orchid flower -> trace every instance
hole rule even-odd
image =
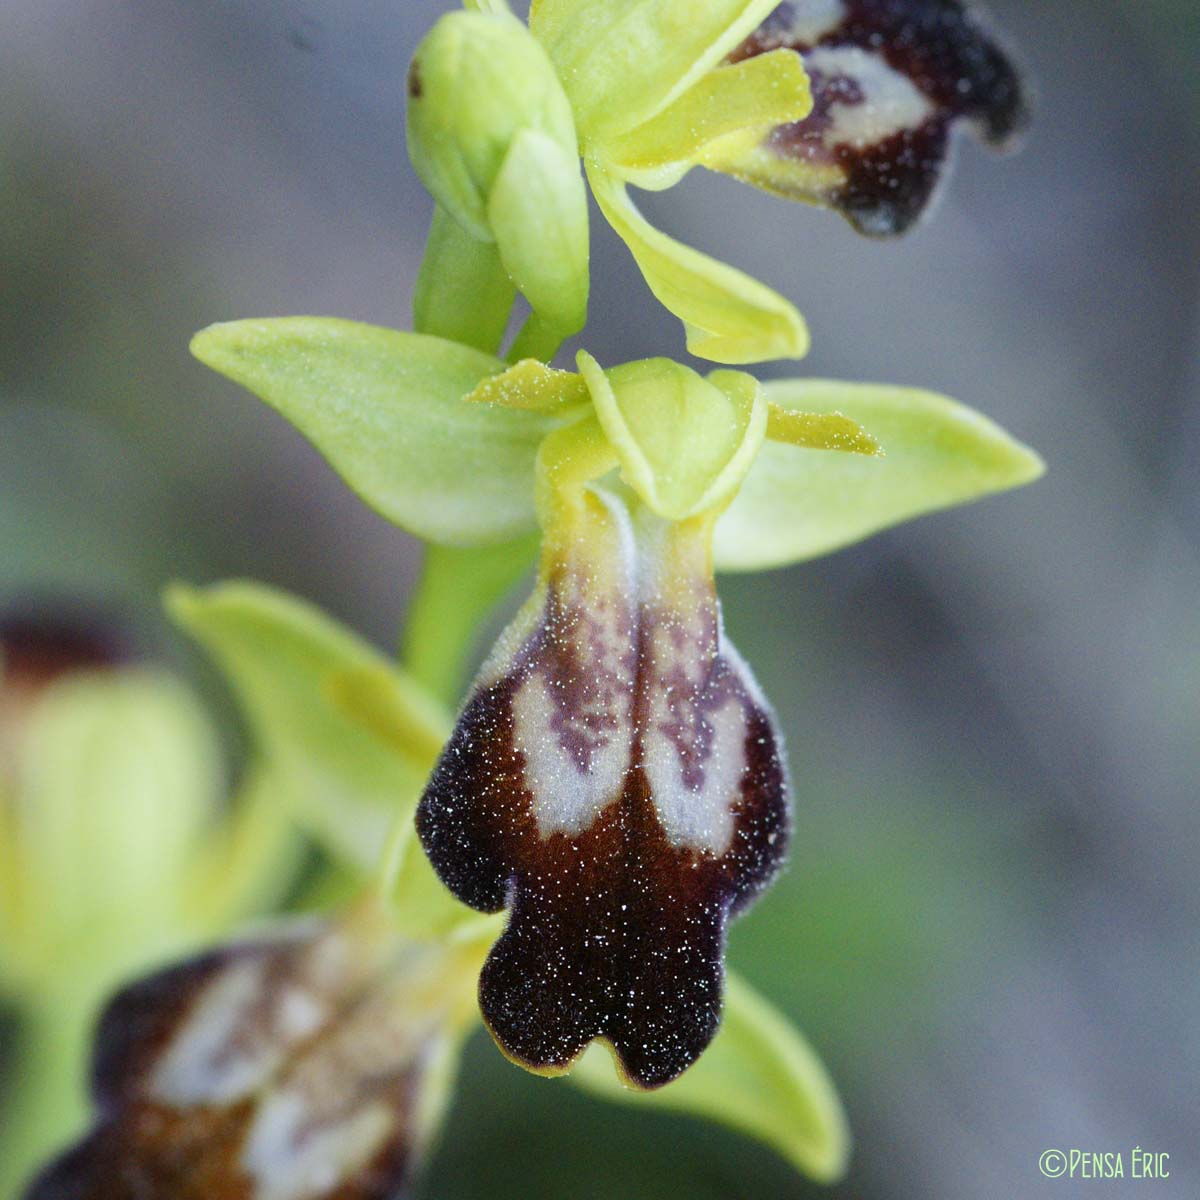
[[[506,1053],[538,1071],[566,1069],[593,1038],[609,1041],[627,1078],[646,1087],[673,1078],[699,1054],[717,1026],[724,924],[769,881],[784,853],[788,826],[783,752],[766,702],[721,630],[712,572],[794,562],[864,536],[889,522],[1034,478],[1040,460],[978,415],[923,392],[799,381],[763,386],[744,372],[721,370],[706,378],[661,358],[605,370],[582,354],[579,375],[525,361],[511,368],[476,351],[437,339],[328,320],[296,318],[215,326],[194,340],[195,353],[287,414],[374,507],[424,538],[470,544],[515,537],[536,520],[543,538],[538,588],[482,669],[424,793],[417,826],[434,867],[460,899],[487,911],[510,907],[509,927],[485,967],[481,991],[484,1016]]]
[[[407,1178],[413,1162],[438,1127],[471,994],[455,982],[476,961],[470,947],[408,943],[394,934],[384,908],[367,898],[334,920],[297,919],[160,972],[124,988],[108,1005],[99,1023],[91,1082],[98,1118],[90,1134],[45,1170],[27,1191],[27,1200],[49,1200],[66,1194],[84,1200],[221,1200],[252,1196],[268,1200],[387,1200]]]
[[[582,353],[580,377],[527,362],[477,388],[477,401],[578,413],[544,439],[538,453],[535,497],[544,540],[538,585],[478,677],[418,807],[417,830],[436,871],[459,898],[482,911],[510,910],[509,922],[479,981],[482,1015],[506,1055],[537,1072],[565,1072],[594,1038],[611,1045],[621,1075],[641,1088],[663,1084],[692,1064],[716,1032],[721,1007],[725,924],[771,881],[786,852],[790,823],[784,749],[769,706],[722,630],[712,571],[712,530],[768,434],[814,445],[875,452],[875,445],[854,422],[832,416],[808,426],[770,415],[762,389],[750,375],[720,370],[707,380],[666,359],[632,363],[608,372]]]
[[[521,242],[523,262],[547,264],[525,276],[549,275],[552,262],[564,277],[581,258],[561,250],[587,234],[577,156],[581,151],[600,208],[633,252],[653,293],[686,324],[691,351],[730,364],[802,356],[808,348],[808,332],[795,306],[761,283],[665,236],[646,223],[624,190],[628,181],[655,188],[668,187],[701,160],[707,147],[747,128],[762,137],[772,126],[807,116],[812,102],[800,59],[786,51],[742,65],[720,65],[772,9],[770,0],[725,0],[700,7],[671,0],[646,5],[625,0],[540,0],[532,6],[528,31],[503,5],[445,16],[418,50],[409,75],[410,154],[423,180],[456,224],[484,242]],[[431,265],[418,292],[418,328],[454,337],[454,319],[424,321],[437,270]],[[527,329],[512,354],[549,358],[558,339],[582,325],[582,318],[547,339]],[[545,324],[540,288],[528,289],[506,259],[509,278],[528,296],[537,320]],[[560,294],[585,299],[586,256]],[[466,178],[481,180],[485,204],[473,201]],[[439,240],[453,236],[440,219],[434,226]],[[470,114],[447,128],[446,112]],[[518,86],[523,94],[517,105],[504,104]],[[503,43],[506,56],[498,61],[495,47]]]
[[[785,856],[790,820],[785,752],[768,703],[722,631],[713,569],[752,569],[810,558],[902,519],[1031,480],[1042,469],[1038,458],[981,416],[938,396],[905,389],[797,380],[764,385],[737,370],[698,374],[663,358],[606,369],[582,353],[577,375],[527,360],[514,366],[456,342],[327,319],[293,318],[215,326],[195,338],[194,353],[286,414],[375,509],[437,546],[483,554],[541,526],[541,567],[533,596],[493,651],[455,721],[415,679],[308,607],[248,585],[170,594],[171,609],[224,666],[254,732],[259,769],[297,821],[386,906],[386,933],[360,940],[350,915],[297,936],[281,932],[137,987],[113,1003],[98,1044],[126,1046],[124,1060],[98,1072],[94,1132],[44,1176],[43,1188],[71,1180],[83,1195],[120,1162],[156,1196],[175,1195],[193,1177],[222,1185],[277,1168],[287,1198],[287,1162],[307,1164],[349,1195],[382,1196],[404,1178],[428,1143],[471,1012],[477,971],[480,1014],[505,1052],[523,1065],[622,1099],[621,1080],[657,1103],[729,1122],[767,1141],[816,1178],[835,1178],[846,1158],[845,1120],[821,1064],[787,1022],[723,969],[724,928],[767,884]],[[361,965],[337,974],[359,999],[349,1008],[309,980],[309,966],[341,947]],[[375,1091],[346,1083],[345,1105],[329,1109],[320,1085],[337,1063],[372,1061]],[[217,1070],[247,1022],[262,1034],[243,1076]],[[317,1044],[292,1042],[281,1012],[284,1001],[326,1030]],[[594,1040],[609,1046],[616,1070],[582,1051]],[[507,917],[474,915],[441,886],[434,870],[461,900]],[[146,1135],[147,1112],[166,1122],[162,1136]],[[402,1078],[417,1091],[398,1103]]]
[[[252,772],[227,811],[215,731],[191,691],[175,676],[133,658],[121,637],[99,621],[32,609],[0,618],[0,992],[13,1004],[16,1060],[0,1132],[0,1195],[8,1197],[36,1162],[72,1135],[83,1121],[82,1058],[96,1010],[111,988],[125,976],[188,946],[225,935],[235,921],[276,902],[295,870],[295,841],[284,817]]]
[[[248,723],[261,770],[271,778],[290,781],[290,810],[339,863],[356,898],[331,917],[284,918],[128,986],[108,1004],[97,1031],[92,1086],[96,1117],[91,1132],[39,1176],[27,1200],[48,1200],[65,1192],[85,1200],[242,1195],[383,1200],[401,1190],[429,1151],[454,1090],[463,1041],[477,1024],[476,979],[499,928],[496,917],[480,918],[448,897],[409,831],[419,789],[400,784],[411,771],[432,766],[431,718],[449,730],[452,718],[403,670],[306,604],[252,584],[227,584],[200,591],[174,586],[167,601],[174,616],[204,644],[227,674]],[[730,1124],[769,1143],[807,1174],[827,1180],[842,1172],[847,1152],[845,1120],[832,1085],[814,1053],[783,1017],[744,983],[732,978],[723,1031],[702,1063],[676,1084],[646,1096],[644,1102]],[[339,816],[360,829],[373,812],[403,834],[380,853],[329,835]],[[572,1081],[603,1098],[631,1101],[604,1062],[590,1058],[579,1064]]]
[[[731,138],[708,148],[704,164],[785,196],[835,208],[861,233],[878,236],[902,234],[922,216],[942,177],[954,124],[962,121],[992,147],[1010,149],[1030,120],[1027,89],[1007,50],[970,5],[956,0],[786,0],[729,58],[735,64],[784,51],[794,51],[802,61],[813,92],[813,111],[800,121],[779,124],[759,138]]]
[[[795,307],[764,284],[673,239],[648,223],[629,194],[629,186],[658,191],[673,186],[696,165],[729,174],[781,195],[833,207],[866,234],[902,233],[923,213],[941,175],[953,123],[963,118],[995,146],[1011,145],[1026,122],[1029,107],[1022,82],[1006,53],[960,0],[788,0],[727,0],[698,7],[687,0],[533,0],[528,34],[503,4],[445,16],[416,54],[410,74],[409,130],[414,164],[444,210],[477,239],[498,242],[510,281],[527,295],[537,317],[553,310],[549,295],[561,295],[557,327],[561,336],[582,327],[586,301],[586,217],[573,161],[577,146],[601,212],[629,247],[654,295],[686,324],[690,352],[719,362],[741,364],[806,354],[809,334]],[[555,346],[525,334],[510,357]],[[454,325],[421,324],[424,294],[418,293],[418,327],[455,337]],[[438,240],[450,237],[444,223],[434,222]]]

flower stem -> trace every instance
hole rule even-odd
[[[501,263],[495,244],[476,240],[440,207],[436,205],[424,257],[417,280],[413,302],[413,327],[416,332],[440,336],[489,353],[497,353],[506,331],[515,295],[515,289]]]
[[[558,330],[541,319],[536,312],[532,312],[512,343],[507,355],[508,362],[514,363],[530,358],[549,364],[558,352],[563,340]]]
[[[490,546],[463,548],[428,545],[421,577],[412,599],[403,640],[402,659],[408,671],[442,700],[451,705],[457,702],[467,661],[480,626],[495,605],[514,586],[534,560],[539,540],[535,533],[512,541]]]
[[[464,0],[464,9],[497,15],[511,15],[512,11],[506,0]]]
[[[34,1173],[84,1127],[87,1117],[86,1072],[95,1014],[93,1004],[74,997],[69,1001],[45,1004],[22,1015],[17,1025],[15,1053],[11,1071],[6,1071],[6,1085],[0,1116],[0,1199],[16,1198]]]

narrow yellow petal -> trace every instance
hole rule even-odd
[[[883,456],[884,450],[876,439],[856,421],[837,412],[825,414],[821,413],[792,411],[771,403],[768,408],[767,439],[805,448],[840,451],[871,456]]]
[[[688,350],[697,356],[726,364],[737,365],[784,358],[800,358],[808,351],[809,337],[803,318],[793,305],[777,292],[742,272],[678,242],[650,225],[632,202],[623,183],[594,164],[589,167],[589,179],[603,214],[632,252],[649,287],[660,302],[686,324]]]
[[[465,397],[468,401],[503,405],[510,408],[549,413],[559,411],[570,406],[587,403],[588,391],[581,377],[574,373],[549,367],[534,359],[524,359],[502,373],[484,379]]]
[[[785,48],[710,72],[655,119],[604,145],[604,156],[615,172],[639,186],[654,187],[656,173],[667,183],[676,181],[678,171],[662,176],[662,168],[671,164],[693,165],[708,145],[720,139],[749,130],[756,142],[773,126],[804,119],[812,109],[812,97],[801,57]]]

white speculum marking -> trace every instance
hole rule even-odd
[[[812,45],[842,24],[846,16],[846,11],[842,0],[793,0],[791,16],[785,25],[781,25],[778,35],[772,34],[767,44],[772,47],[798,43],[805,45]]]
[[[611,558],[598,573],[586,561],[569,563],[552,587],[543,614],[545,643],[532,670],[513,695],[512,708],[514,748],[523,755],[523,778],[533,801],[534,815],[541,838],[557,833],[575,837],[590,827],[601,810],[619,797],[628,767],[633,738],[632,717],[635,667],[631,650],[636,626],[630,602],[636,590],[631,569],[637,554],[628,516],[622,507],[604,497]]]
[[[826,148],[849,145],[859,149],[874,145],[903,130],[916,128],[935,111],[933,105],[904,74],[892,69],[881,56],[854,46],[818,47],[804,54],[807,68],[825,78],[843,77],[852,81],[862,94],[862,99],[853,103],[836,100],[830,107],[831,123],[822,136]]]
[[[746,720],[743,699],[733,677],[720,659],[720,624],[715,599],[699,596],[687,622],[678,615],[659,612],[647,615],[646,653],[647,725],[642,738],[643,766],[654,798],[657,814],[670,842],[721,856],[728,848],[733,837],[733,810],[747,765],[745,752]]]
[[[631,719],[628,704],[586,704],[576,714],[563,714],[543,676],[535,672],[520,687],[513,698],[514,738],[516,748],[523,754],[525,783],[535,800],[535,815],[542,838],[558,832],[574,837],[589,828],[600,811],[619,796],[628,766],[632,739]],[[583,719],[590,715],[604,721],[608,727],[596,732],[585,727]],[[586,762],[581,762],[578,749],[571,742],[586,743]],[[563,723],[572,727],[570,734],[554,727]]]
[[[206,986],[155,1071],[150,1090],[157,1099],[178,1107],[206,1104],[227,1105],[252,1094],[283,1061],[287,1042],[314,1033],[325,1017],[325,1009],[310,996],[291,992],[284,996],[277,995],[267,979],[272,965],[269,959],[259,957],[232,962]],[[263,1012],[264,1004],[274,1004],[283,1001],[279,1011]]]
[[[344,995],[356,987],[369,963],[358,943],[335,926],[306,941],[303,936],[310,923],[297,921],[274,946],[247,946],[242,957],[233,957],[201,988],[152,1074],[149,1090],[153,1098],[179,1108],[201,1105],[224,1106],[249,1097],[264,1086],[283,1065],[294,1048],[321,1030]]]
[[[404,1075],[421,1067],[421,1058],[437,1029],[438,1011],[422,1006],[422,979],[401,974],[392,984],[375,990],[291,1068],[262,1101],[247,1136],[241,1158],[242,1167],[255,1182],[255,1200],[307,1200],[330,1193],[342,1182],[354,1178],[392,1141],[401,1140],[408,1149],[417,1132],[407,1126],[409,1113],[403,1108]]]
[[[636,733],[640,731],[640,758],[664,832],[671,843],[719,856],[731,846],[735,807],[746,768],[746,694],[738,658],[724,655],[717,602],[707,578],[692,586],[664,583],[658,569],[670,549],[665,538],[640,529],[634,571],[613,573],[629,587],[598,594],[595,578],[581,574],[564,581],[559,598],[564,616],[555,622],[532,670],[516,689],[512,701],[514,745],[523,757],[523,777],[541,837],[583,834],[603,809],[620,798],[631,766]],[[643,697],[644,728],[635,732],[633,712],[639,688]],[[663,592],[679,597],[679,608],[664,606]]]

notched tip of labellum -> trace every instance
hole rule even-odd
[[[787,46],[802,55],[814,98],[813,111],[805,120],[774,128],[757,149],[722,167],[784,195],[834,208],[867,236],[893,236],[911,229],[926,212],[946,168],[954,125],[963,121],[993,148],[1011,149],[1031,120],[1029,91],[1008,50],[973,6],[958,0],[788,0],[732,56],[733,62]]]
[[[705,1050],[720,1021],[726,923],[772,879],[785,853],[789,821],[782,751],[771,716],[746,667],[724,639],[703,540],[664,523],[653,534],[633,533],[618,505],[594,501],[590,529],[576,536],[478,679],[419,806],[417,829],[434,868],[462,901],[487,911],[510,907],[509,922],[481,972],[479,994],[482,1016],[508,1058],[540,1074],[562,1073],[594,1039],[609,1043],[628,1082],[647,1089],[673,1080]]]
[[[440,1014],[425,1012],[406,1000],[403,953],[375,919],[360,912],[338,923],[304,923],[268,939],[225,947],[132,984],[111,1002],[99,1023],[92,1080],[97,1121],[90,1134],[45,1170],[24,1195],[27,1200],[385,1200],[398,1194],[424,1135],[414,1119],[430,1046],[436,1042]]]

